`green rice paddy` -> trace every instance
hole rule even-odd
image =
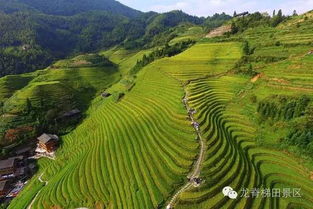
[[[246,31],[244,35],[251,43],[258,46],[254,55],[262,58],[266,56],[280,57],[279,61],[270,63],[262,62],[256,63],[257,71],[263,75],[253,83],[251,77],[232,73],[236,63],[242,56],[242,44],[238,41],[230,41],[215,43],[203,40],[177,56],[160,59],[143,68],[132,80],[135,84],[118,102],[113,97],[105,98],[96,95],[86,112],[86,118],[70,133],[62,137],[62,144],[56,154],[56,160],[39,159],[39,171],[20,194],[10,205],[9,209],[19,209],[26,208],[30,205],[35,209],[67,209],[83,207],[92,208],[144,209],[164,208],[175,193],[188,182],[187,178],[198,158],[200,148],[198,140],[182,101],[185,91],[188,97],[188,105],[196,110],[195,118],[200,123],[200,131],[205,143],[205,159],[201,166],[200,177],[204,180],[199,187],[192,187],[180,194],[174,206],[175,209],[250,209],[313,208],[313,183],[310,177],[310,161],[306,161],[290,152],[271,146],[260,146],[259,136],[265,136],[266,145],[278,144],[279,133],[285,132],[285,126],[280,131],[268,126],[260,127],[257,121],[256,104],[248,99],[254,95],[258,101],[272,94],[293,95],[300,93],[311,95],[312,88],[312,56],[307,55],[309,41],[313,41],[312,31],[308,32],[307,25],[301,26],[305,33],[289,31],[282,26],[282,32],[278,32],[271,28],[259,28],[253,31]],[[18,104],[13,98],[33,97],[34,92],[42,91],[57,98],[62,98],[61,93],[68,95],[67,91],[82,88],[87,84],[100,91],[107,87],[109,92],[122,91],[121,82],[111,86],[112,80],[119,81],[119,72],[111,74],[99,68],[79,68],[42,71],[38,77],[30,79],[27,75],[17,79],[22,79],[20,87],[14,89],[14,97],[7,99],[7,104],[14,103],[17,110]],[[235,201],[223,196],[222,189],[226,186],[231,186],[241,195],[240,191],[245,188],[272,189],[301,188],[301,197],[287,197],[247,198],[239,196]],[[121,49],[113,49],[102,53],[119,65],[120,73],[124,76],[142,55],[150,51],[131,52]],[[274,32],[282,43],[289,44],[288,47],[276,46],[270,37]],[[4,88],[0,93],[1,97],[8,97],[11,93]],[[14,82],[15,77],[8,77],[1,83]],[[43,173],[42,180],[49,182],[45,186],[37,178]],[[57,90],[60,94],[49,93],[51,86]],[[260,36],[266,37],[261,44]],[[65,84],[72,88],[64,88]]]

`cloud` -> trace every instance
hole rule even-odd
[[[284,14],[291,14],[293,10],[297,10],[299,14],[313,9],[313,0],[251,0],[135,0],[119,0],[123,3],[136,9],[146,11],[150,11],[165,12],[173,10],[182,10],[192,15],[205,16],[211,15],[217,13],[225,12],[232,15],[234,11],[241,12],[246,11],[253,12],[257,11],[264,12],[266,11],[270,13],[275,9],[283,9]]]
[[[152,5],[149,10],[163,12],[165,12],[173,10],[188,10],[189,5],[190,6],[188,2],[176,2],[178,3],[170,4],[160,4]]]

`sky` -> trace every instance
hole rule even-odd
[[[268,12],[271,14],[274,9],[282,9],[284,14],[292,14],[295,9],[299,14],[300,14],[313,9],[313,0],[117,0],[122,3],[135,9],[147,12],[148,11],[165,12],[173,10],[182,10],[187,13],[192,15],[203,16],[207,17],[212,15],[216,13],[224,12],[232,15],[236,11],[238,13],[246,11],[252,12],[257,11],[264,12]]]

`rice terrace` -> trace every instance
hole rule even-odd
[[[284,15],[280,9],[271,14],[258,12],[246,12],[229,15],[223,13],[205,17],[192,16],[178,10],[162,13],[138,11],[112,0],[77,1],[17,0],[0,1],[0,185],[0,209],[221,209],[313,209],[313,11]]]

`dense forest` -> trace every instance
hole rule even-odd
[[[281,95],[273,95],[259,102],[257,110],[259,114],[260,118],[260,124],[266,121],[270,121],[271,123],[279,121],[289,121],[290,125],[289,130],[287,135],[283,141],[290,145],[295,145],[301,148],[306,154],[313,155],[313,144],[311,143],[313,134],[312,123],[313,125],[313,108],[310,104],[311,100],[308,96],[302,95],[298,97],[294,97]]]
[[[261,14],[260,12],[256,12],[247,16],[236,18],[232,21],[232,33],[234,34],[240,32],[242,32],[247,29],[250,28],[261,26],[268,26],[275,27],[282,22],[288,19],[290,19],[290,16],[284,16],[282,12],[282,10],[278,10],[277,15],[275,10],[274,9],[272,16],[266,13]],[[296,14],[298,13],[294,12],[293,16],[298,15]]]
[[[6,13],[10,13],[18,11],[36,11],[41,12],[46,14],[57,15],[69,16],[77,14],[84,12],[97,10],[106,11],[122,15],[129,17],[133,17],[138,16],[142,12],[130,8],[114,0],[77,0],[73,1],[69,0],[8,0],[0,0],[0,4],[1,10],[5,11]]]

